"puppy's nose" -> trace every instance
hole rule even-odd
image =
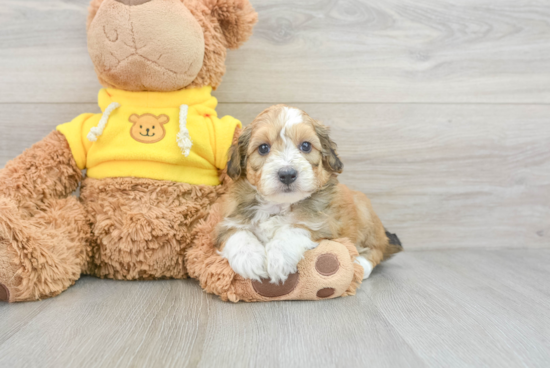
[[[148,2],[152,0],[115,0],[125,5],[131,6],[140,5]]]
[[[279,169],[278,175],[281,182],[287,185],[291,184],[292,183],[297,179],[298,173],[295,169],[291,168],[284,168],[280,170]]]

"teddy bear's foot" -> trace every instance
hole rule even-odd
[[[8,288],[4,285],[0,283],[0,301],[9,302],[10,297],[10,293]]]
[[[82,206],[75,197],[71,197],[63,199],[49,199],[45,201],[39,211],[32,207],[33,213],[29,209],[26,213],[12,200],[0,197],[0,301],[17,302],[38,300],[57,295],[69,287],[79,278],[86,255],[85,248],[85,242],[89,235],[89,229],[88,220]]]
[[[357,253],[355,247],[346,239],[335,241],[322,241],[318,247],[305,253],[304,258],[298,265],[298,272],[291,274],[283,284],[275,284],[266,279],[259,281],[245,280],[236,275],[234,286],[235,296],[239,299],[249,301],[294,300],[314,300],[327,299],[354,294],[363,277],[363,269],[359,264],[354,262]]]

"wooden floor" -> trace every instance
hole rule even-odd
[[[550,362],[549,338],[550,334],[550,249],[523,250],[467,250],[421,251],[405,253],[382,265],[363,286],[356,296],[318,302],[283,302],[248,304],[230,304],[204,293],[195,281],[121,282],[86,277],[59,297],[39,302],[14,305],[0,305],[0,367],[341,367],[548,367]]]
[[[41,302],[0,306],[0,367],[221,367],[550,367],[550,41],[550,2],[535,0],[383,0],[252,0],[260,19],[252,38],[242,49],[229,52],[226,77],[215,95],[219,100],[218,114],[231,114],[248,124],[263,108],[280,102],[295,105],[331,126],[346,167],[340,181],[366,193],[386,226],[400,237],[407,250],[376,270],[355,297],[319,302],[286,302],[262,304],[228,304],[202,292],[195,281],[120,282],[85,278],[59,297]],[[99,112],[96,101],[99,86],[87,52],[85,28],[87,0],[1,0],[0,15],[0,167],[61,124],[84,112]]]

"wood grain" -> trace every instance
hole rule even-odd
[[[10,305],[0,304],[0,367],[40,366],[45,367],[74,366],[99,367],[344,367],[519,367],[546,367],[550,357],[547,337],[550,330],[550,317],[547,312],[550,301],[550,284],[541,281],[550,278],[550,249],[528,249],[524,250],[456,250],[405,252],[378,267],[354,297],[319,302],[227,303],[203,293],[193,280],[176,280],[145,282],[122,282],[85,277],[66,292],[56,298],[34,303]]]
[[[500,0],[496,6],[493,0],[463,1],[459,3],[451,0],[429,0],[420,2],[413,0],[372,1],[362,0],[309,0],[291,1],[251,0],[259,14],[259,22],[252,38],[242,49],[229,52],[226,76],[217,94],[222,102],[263,102],[268,103],[291,102],[397,102],[550,103],[550,4],[533,0]],[[86,47],[85,20],[88,0],[3,0],[0,14],[0,102],[66,102],[93,103],[99,86]]]
[[[134,366],[153,367],[194,367],[201,356],[201,346],[208,317],[209,299],[195,282],[190,280],[178,280],[151,282],[128,282],[106,281],[90,278],[85,278],[58,298],[39,302],[13,305],[0,304],[0,321],[17,321],[19,325],[11,327],[10,337],[3,340],[0,334],[0,367],[30,366],[59,367],[130,367]],[[41,310],[38,315],[23,310],[32,308]]]

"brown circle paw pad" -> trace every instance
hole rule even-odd
[[[256,293],[262,296],[272,298],[286,295],[290,293],[294,290],[298,283],[299,279],[299,273],[294,273],[289,275],[286,281],[282,284],[275,284],[271,283],[269,279],[264,279],[260,282],[261,281],[252,280],[252,285]]]
[[[0,283],[0,301],[9,301],[9,295],[10,297],[9,291],[7,288],[7,287]]]
[[[315,267],[318,273],[324,276],[330,276],[334,274],[339,270],[340,266],[339,260],[336,255],[330,253],[326,253],[318,256],[316,262]]]
[[[318,296],[316,297],[323,298],[327,298],[331,296],[335,293],[335,289],[333,288],[324,288],[319,290],[318,291],[316,295]]]

